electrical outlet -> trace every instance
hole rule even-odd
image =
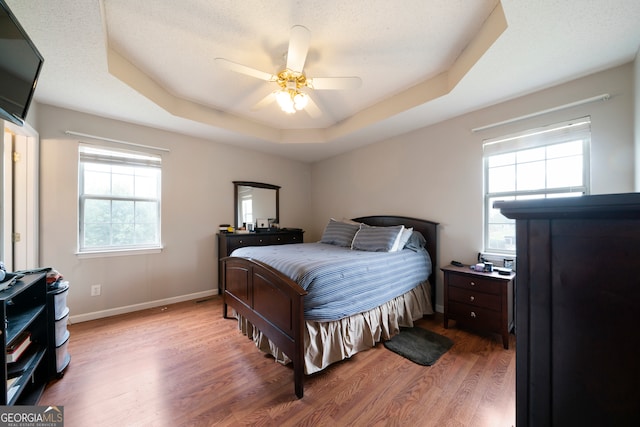
[[[100,296],[101,294],[101,284],[91,285],[91,296]]]

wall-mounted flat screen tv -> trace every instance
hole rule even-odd
[[[39,52],[7,5],[4,0],[0,0],[0,118],[10,121],[20,126],[24,124],[29,109],[44,60]]]

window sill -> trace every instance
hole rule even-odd
[[[153,248],[128,249],[116,250],[86,251],[84,252],[76,252],[76,255],[81,259],[112,257],[124,256],[142,255],[162,253],[163,247],[155,247]]]
[[[504,260],[507,259],[513,260],[512,268],[515,270],[515,267],[517,259],[516,253],[512,254],[493,252],[481,252],[480,254],[486,261],[491,262],[497,267],[504,267]]]

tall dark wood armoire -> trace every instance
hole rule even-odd
[[[640,425],[640,268],[640,193],[596,195],[571,198],[501,202],[494,204],[505,216],[516,220],[517,258],[516,308],[516,419],[518,427],[583,425],[594,426],[615,426]]]

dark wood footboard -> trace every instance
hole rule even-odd
[[[228,257],[222,259],[223,289],[223,316],[227,318],[227,307],[230,306],[249,321],[274,343],[292,360],[294,372],[294,384],[296,397],[303,398],[304,362],[304,326],[303,303],[306,291],[293,281],[281,273],[266,264],[249,259],[236,257]]]

